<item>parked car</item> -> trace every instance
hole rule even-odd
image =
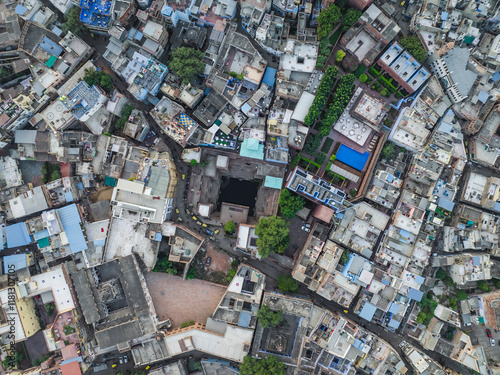
[[[208,257],[206,261],[206,266],[209,266],[211,263],[211,257]]]
[[[216,235],[219,234],[220,230],[218,229],[214,231],[215,236]]]
[[[492,334],[490,329],[486,329],[486,333],[488,338],[492,338]]]
[[[178,215],[180,212],[178,208],[176,208],[175,211]]]
[[[128,358],[126,355],[123,357],[124,363],[128,363]]]
[[[177,221],[182,222],[183,222],[183,220],[180,216],[179,218],[178,216]]]
[[[490,344],[491,346],[495,346],[495,339],[491,338],[490,339]]]
[[[311,230],[311,229],[305,226],[301,226],[303,227],[301,229],[307,232],[310,232]]]
[[[207,230],[204,231],[209,235],[211,236],[215,233],[212,231],[207,229]]]
[[[122,364],[124,363],[123,357],[119,357],[119,363]]]

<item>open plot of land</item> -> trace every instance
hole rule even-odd
[[[183,322],[193,321],[205,324],[208,317],[212,315],[219,303],[227,288],[215,284],[200,280],[184,280],[180,277],[171,275],[164,273],[155,273],[151,272],[146,275],[147,283],[153,302],[160,321],[170,318],[172,321],[173,328],[179,328]]]
[[[212,258],[211,259],[211,264],[207,267],[209,271],[216,271],[227,272],[230,267],[231,259],[226,253],[217,250],[217,249],[212,242],[209,242],[206,247],[206,257],[204,258],[205,262],[208,257]]]
[[[98,188],[97,192],[92,195],[92,201],[93,203],[104,200],[110,200],[112,196],[113,191],[113,187],[101,187],[99,188]]]

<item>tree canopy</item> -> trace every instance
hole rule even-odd
[[[348,30],[351,26],[353,26],[362,14],[363,13],[359,10],[354,8],[349,8],[343,16],[342,14],[342,29],[344,32]]]
[[[88,31],[87,27],[80,21],[81,8],[77,7],[74,7],[68,10],[64,15],[65,22],[62,24],[62,28],[65,34],[70,31],[74,34],[80,35]]]
[[[257,242],[258,253],[262,258],[266,258],[270,254],[274,252],[283,253],[289,245],[289,230],[287,221],[280,217],[273,216],[260,219],[256,228],[256,233],[258,237]]]
[[[427,59],[427,54],[418,38],[414,36],[407,36],[400,39],[399,42],[403,48],[407,49],[410,54],[417,60],[422,63]]]
[[[289,275],[280,275],[278,278],[278,287],[283,293],[289,292],[293,293],[297,292],[298,288],[298,284],[296,280],[291,277],[293,276]]]
[[[293,193],[290,190],[286,189],[281,192],[279,200],[279,206],[283,217],[288,218],[293,218],[297,212],[301,210],[305,206],[305,202],[304,198],[298,195]]]
[[[101,87],[104,91],[108,93],[112,91],[114,87],[114,84],[111,76],[101,71],[98,71],[94,69],[85,69],[83,80],[90,86],[97,85]]]
[[[232,221],[227,221],[224,227],[226,232],[230,233],[234,233],[236,226],[234,222]]]
[[[318,39],[320,40],[328,36],[333,30],[338,21],[342,17],[340,9],[335,4],[331,4],[328,8],[322,10],[320,14],[317,18],[318,26],[317,30],[318,32]]]
[[[335,54],[336,60],[337,62],[341,62],[344,58],[346,55],[346,53],[341,49],[339,49]]]
[[[204,69],[204,65],[202,61],[203,56],[203,52],[199,50],[193,48],[187,47],[179,47],[173,51],[172,56],[172,60],[168,64],[169,70],[176,74],[181,78],[184,83],[186,83],[194,79],[198,74],[202,73]]]
[[[123,129],[129,118],[134,108],[132,105],[128,104],[122,108],[121,115],[121,117],[115,122],[115,126],[119,129]]]
[[[273,327],[277,327],[283,320],[282,313],[282,311],[275,311],[271,310],[268,306],[262,306],[259,310],[257,314],[257,317],[259,322],[263,328]]]
[[[246,356],[240,366],[240,375],[267,375],[271,374],[276,375],[286,375],[286,365],[278,360],[277,357],[271,355],[266,357],[262,359],[254,358],[250,356]]]
[[[395,145],[391,142],[387,142],[384,146],[382,150],[382,157],[385,159],[390,159],[396,154]]]

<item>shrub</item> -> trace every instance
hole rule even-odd
[[[346,53],[342,50],[341,49],[336,52],[335,57],[337,62],[342,62],[344,58],[346,55]]]
[[[317,18],[318,26],[317,30],[318,34],[318,39],[320,40],[326,37],[330,34],[340,18],[341,18],[341,13],[339,8],[335,4],[331,4],[328,8],[322,10],[320,14]]]
[[[477,288],[484,292],[489,292],[490,290],[490,288],[486,282],[487,281],[481,280],[477,282]]]
[[[291,277],[293,276],[287,275],[280,275],[278,278],[278,287],[283,293],[289,292],[293,293],[297,292],[298,288],[298,284],[296,280]]]
[[[192,166],[196,166],[198,164],[196,160],[194,159],[193,158],[190,162],[191,167]]]
[[[366,66],[365,66],[362,64],[360,64],[354,73],[354,74],[358,79],[366,70]]]
[[[315,161],[320,164],[322,164],[326,158],[327,155],[323,152],[319,152],[316,156]]]
[[[325,73],[318,88],[315,98],[304,120],[304,123],[309,126],[313,125],[316,120],[320,117],[321,111],[325,108],[327,101],[329,95],[335,83],[335,79],[338,73],[338,68],[331,66],[327,68]]]
[[[232,221],[227,221],[224,227],[226,232],[231,234],[235,232],[236,227],[235,223]]]
[[[365,74],[361,74],[359,77],[360,82],[366,82],[368,78],[369,77]]]

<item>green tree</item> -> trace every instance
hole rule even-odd
[[[362,14],[362,12],[354,8],[349,8],[346,13],[342,16],[342,25],[343,25],[342,29],[344,32],[348,30],[351,26],[353,26]]]
[[[270,254],[274,252],[283,253],[289,245],[289,230],[287,221],[280,217],[273,216],[260,219],[256,228],[256,233],[258,237],[257,242],[258,253],[262,258],[266,258]]]
[[[412,36],[407,36],[400,39],[399,42],[403,48],[407,49],[410,54],[417,60],[422,63],[427,59],[427,54],[420,41],[418,37]]]
[[[108,93],[112,91],[114,87],[114,83],[112,78],[110,75],[103,73],[100,78],[99,82],[99,86],[105,91]]]
[[[487,281],[481,280],[477,282],[477,288],[484,292],[489,292],[490,290],[490,288],[486,282]]]
[[[333,30],[338,21],[341,17],[341,12],[339,8],[334,4],[330,4],[328,8],[322,10],[320,14],[317,18],[318,26],[317,30],[318,34],[318,39],[320,40],[328,36]]]
[[[277,327],[283,320],[282,313],[282,311],[275,311],[271,310],[268,306],[262,306],[259,310],[257,314],[257,317],[259,322],[263,328],[273,327]]]
[[[283,189],[281,193],[279,200],[279,206],[283,217],[288,218],[293,218],[297,212],[301,210],[305,206],[305,202],[304,198],[298,195],[293,193],[287,189]]]
[[[108,93],[112,91],[114,87],[114,84],[111,76],[101,71],[97,71],[96,69],[85,69],[83,80],[90,86],[96,85],[101,87],[105,91]]]
[[[389,91],[385,88],[379,93],[383,96],[387,96],[388,92]]]
[[[382,157],[385,159],[390,159],[395,156],[396,152],[394,144],[390,142],[387,142],[384,146],[382,150]]]
[[[51,174],[51,181],[57,180],[61,178],[61,174],[59,170],[54,170]]]
[[[186,275],[186,279],[188,280],[195,279],[197,275],[196,270],[195,268],[190,268],[187,273]]]
[[[70,30],[72,33],[80,35],[88,31],[87,27],[80,21],[81,8],[77,7],[74,7],[67,11],[64,15],[65,22],[62,24],[62,28],[65,34]]]
[[[286,375],[286,365],[278,360],[277,357],[271,355],[261,359],[254,358],[250,356],[246,356],[241,364],[239,369],[240,375]]]
[[[427,315],[423,312],[419,312],[417,316],[417,323],[423,324],[425,321],[427,317]]]
[[[339,260],[339,264],[342,265],[346,265],[348,261],[350,256],[350,252],[347,250],[343,250],[343,252]]]
[[[447,276],[447,272],[442,268],[439,268],[436,272],[436,278],[441,279],[439,280],[444,280]]]
[[[457,299],[461,301],[467,299],[467,294],[466,292],[462,290],[457,290],[455,294]]]
[[[198,164],[196,160],[194,159],[193,158],[190,162],[191,167],[192,166],[196,166]]]
[[[172,52],[172,59],[168,65],[169,69],[180,77],[184,83],[189,82],[194,79],[197,75],[202,73],[204,69],[204,65],[202,61],[203,57],[203,52],[200,50],[188,47],[179,47]]]
[[[235,232],[236,227],[235,223],[233,221],[229,221],[225,224],[224,228],[226,232],[231,234]]]
[[[452,309],[456,310],[457,308],[457,298],[453,296],[450,296],[448,297],[449,307]]]
[[[13,356],[9,355],[1,362],[3,367],[5,370],[9,370],[15,368],[16,368],[23,358],[23,354],[16,351]]]
[[[364,83],[365,82],[367,81],[368,77],[367,75],[363,73],[364,74],[361,74],[359,78],[360,82]]]
[[[123,129],[129,118],[134,108],[132,105],[128,104],[123,107],[121,112],[121,116],[115,123],[115,127],[119,129]]]
[[[45,304],[45,307],[47,314],[49,317],[53,314],[55,309],[55,305],[52,303],[47,303],[49,304]]]
[[[335,57],[337,62],[342,62],[342,61],[346,55],[346,53],[342,50],[341,49],[339,50],[335,53]]]
[[[298,285],[297,280],[293,279],[291,275],[280,275],[278,278],[278,287],[281,291],[285,293],[287,292],[296,293],[298,289]]]

